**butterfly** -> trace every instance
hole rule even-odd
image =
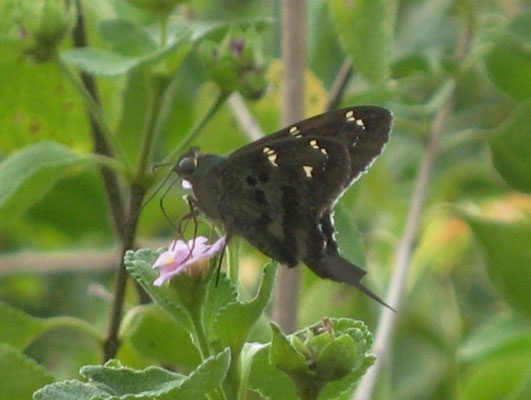
[[[350,284],[380,303],[390,308],[385,302],[360,282],[366,272],[341,256],[334,235],[333,208],[340,197],[370,166],[381,153],[389,138],[392,122],[392,113],[386,109],[374,106],[356,106],[325,113],[296,123],[244,146],[226,156],[203,154],[199,148],[193,147],[179,158],[173,170],[190,184],[193,190],[192,203],[203,213],[212,220],[221,222],[229,240],[232,235],[239,235],[267,256],[289,267],[294,267],[301,261],[320,277]]]

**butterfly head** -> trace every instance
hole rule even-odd
[[[202,154],[201,150],[197,147],[193,147],[182,155],[176,163],[173,169],[181,178],[187,181],[191,181],[198,164],[198,159]]]

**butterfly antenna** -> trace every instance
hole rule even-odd
[[[161,163],[158,163],[153,165],[152,168],[152,172],[155,172],[155,170],[161,167],[162,167],[174,164],[175,163],[169,162],[165,162]]]
[[[145,207],[158,193],[166,184],[170,178],[172,176],[170,172],[164,179],[162,182],[154,191],[148,198],[133,215],[130,215],[123,224],[121,229],[122,233],[123,235],[125,230],[125,229],[133,220],[137,219],[141,212]],[[176,182],[173,182],[170,186],[171,189],[171,186]]]
[[[159,201],[159,205],[161,210],[163,214],[172,226],[177,230],[179,229],[179,226],[175,224],[167,212],[164,206],[164,200],[165,196],[169,193],[170,190],[177,181],[180,178],[177,176],[165,190],[162,195]]]
[[[215,285],[216,289],[218,287],[221,269],[222,263],[226,249],[227,245],[227,243],[226,241],[221,251],[218,264],[217,266],[216,275],[216,280]]]

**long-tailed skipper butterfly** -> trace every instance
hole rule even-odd
[[[348,187],[362,175],[382,151],[389,138],[393,115],[386,109],[373,106],[359,106],[329,112],[304,120],[242,147],[226,157],[210,154],[204,154],[197,148],[192,148],[179,159],[174,169],[183,179],[191,183],[194,195],[192,201],[206,216],[223,224],[228,240],[234,234],[242,236],[252,245],[268,256],[289,267],[294,267],[301,261],[321,277],[350,284],[385,306],[390,307],[360,282],[366,272],[341,256],[334,238],[333,209],[336,202]]]

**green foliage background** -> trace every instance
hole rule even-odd
[[[531,28],[531,9],[522,0],[309,0],[307,115],[323,113],[328,93],[345,58],[351,58],[355,72],[340,105],[377,104],[393,110],[395,120],[390,143],[373,167],[340,201],[336,218],[342,254],[368,268],[368,286],[383,295],[389,286],[396,245],[402,235],[415,179],[434,117],[452,95],[455,106],[445,122],[440,154],[430,180],[403,300],[389,360],[374,399],[531,399]],[[76,377],[79,366],[101,361],[98,333],[106,330],[116,257],[114,250],[117,242],[107,208],[98,166],[89,155],[92,146],[85,106],[62,72],[52,63],[35,63],[22,56],[9,38],[9,0],[0,0],[0,265],[0,341],[12,345],[0,347],[0,374],[5,377],[17,367],[28,371],[27,387],[13,389],[13,379],[0,379],[0,393],[21,393],[20,400],[50,380]],[[70,66],[79,66],[96,74],[106,117],[131,164],[136,160],[148,99],[143,64],[171,53],[169,64],[181,66],[173,80],[175,95],[155,147],[155,160],[161,160],[172,151],[211,105],[218,92],[203,70],[190,38],[153,56],[149,39],[122,40],[125,27],[112,21],[118,17],[145,24],[152,23],[121,0],[98,0],[85,3],[89,42],[98,54],[77,54],[68,38],[62,45],[63,58]],[[246,18],[271,18],[272,23],[260,33],[266,57],[273,59],[267,71],[268,88],[264,98],[246,103],[266,133],[280,128],[279,3],[262,0],[199,0],[176,9],[192,21],[191,28],[200,37],[199,20],[227,24]],[[189,337],[157,310],[144,305],[140,308],[133,288],[129,291],[119,357],[124,364],[139,368],[158,362],[188,370],[199,362],[196,352],[176,352],[170,341],[189,344]],[[314,323],[324,316],[361,318],[374,331],[381,308],[349,287],[318,279],[305,267],[299,314],[300,327]],[[225,104],[206,125],[196,142],[205,152],[226,153],[249,141]],[[143,210],[139,228],[139,242],[154,247],[168,242],[175,232],[154,201]],[[254,289],[264,257],[242,242],[240,280],[249,293]],[[187,212],[180,187],[166,196],[166,207],[175,219]],[[453,57],[466,29],[469,45],[462,61]],[[265,322],[251,334],[256,341],[267,339],[270,334]],[[91,331],[61,316],[74,316],[89,322]],[[118,48],[123,58],[108,56]],[[130,42],[144,44],[129,49]]]

